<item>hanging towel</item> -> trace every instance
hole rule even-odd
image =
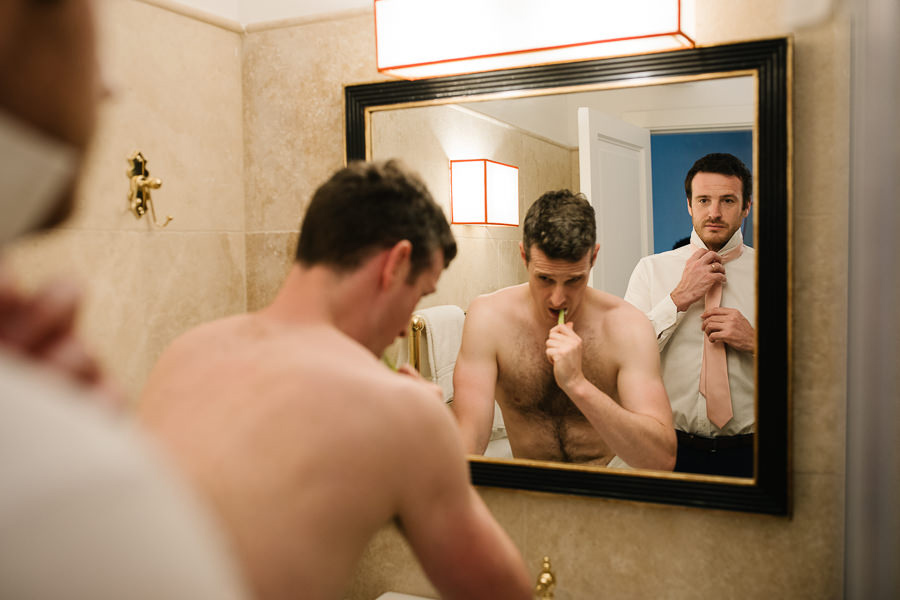
[[[442,305],[420,310],[416,312],[425,322],[424,334],[420,348],[423,374],[441,387],[445,402],[449,402],[453,396],[452,378],[456,360],[460,348],[465,314],[462,309],[454,305]]]

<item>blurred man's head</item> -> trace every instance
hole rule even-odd
[[[18,185],[10,183],[0,189],[0,208],[3,212],[19,210],[14,203],[40,205],[40,210],[34,208],[23,227],[29,229],[56,224],[67,216],[70,209],[72,185],[79,158],[87,147],[95,126],[98,103],[103,93],[95,46],[93,4],[91,0],[0,0],[0,136],[7,139],[5,154],[22,147],[18,161],[7,164],[2,180],[18,179]],[[22,196],[20,189],[26,180],[40,183],[40,158],[46,157],[45,178],[59,178],[58,185],[41,187],[31,196]],[[32,164],[21,163],[28,158]]]
[[[94,128],[98,101],[102,94],[95,42],[92,0],[0,0],[0,109],[51,136],[82,150],[86,147]]]

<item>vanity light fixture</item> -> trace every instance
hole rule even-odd
[[[451,204],[451,224],[473,224],[519,226],[518,173],[518,167],[513,166],[486,159],[450,160]]]
[[[537,65],[688,48],[694,48],[694,0],[509,0],[374,0],[377,68],[380,72],[407,79],[417,79]]]

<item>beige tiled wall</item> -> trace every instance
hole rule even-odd
[[[192,325],[246,309],[243,167],[243,140],[240,35],[142,2],[114,0],[97,2],[103,69],[112,94],[103,107],[99,126],[78,196],[78,210],[64,228],[48,236],[25,241],[11,251],[9,261],[24,283],[34,285],[55,274],[73,277],[84,285],[86,301],[79,325],[84,336],[132,400],[136,398],[150,368],[164,347],[177,335]],[[150,174],[163,180],[162,187],[152,193],[160,218],[169,213],[175,218],[164,230],[154,228],[146,217],[138,221],[128,210],[127,157],[135,150],[141,150],[148,159]]]
[[[25,242],[11,254],[18,273],[33,284],[53,272],[69,272],[87,282],[87,307],[81,324],[86,336],[131,393],[136,393],[159,352],[175,335],[198,322],[260,306],[271,298],[289,264],[305,204],[316,186],[344,161],[342,85],[379,80],[373,57],[374,37],[371,17],[365,14],[237,33],[133,0],[100,2],[108,69],[119,89],[107,108],[82,191],[83,208],[69,226],[50,237]],[[848,26],[836,17],[824,25],[796,33],[794,66],[793,345],[793,517],[785,518],[493,489],[480,491],[536,572],[542,554],[552,555],[559,582],[557,598],[691,598],[708,596],[742,598],[840,598],[842,579],[846,284],[847,280]],[[369,545],[347,597],[370,600],[387,590],[434,594],[396,529],[387,526]],[[784,35],[777,0],[698,0],[698,42],[710,44]],[[153,198],[177,219],[163,232],[125,213],[125,157],[137,147],[149,157],[151,172],[165,181]],[[459,258],[451,269],[473,269],[479,260]]]

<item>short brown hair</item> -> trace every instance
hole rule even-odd
[[[296,255],[297,261],[305,266],[324,264],[341,271],[354,270],[370,255],[405,239],[412,243],[410,281],[431,264],[433,252],[442,250],[445,268],[456,255],[457,247],[444,213],[421,180],[395,159],[383,162],[355,161],[338,171],[315,192],[303,220]]]
[[[692,199],[692,181],[696,174],[700,172],[714,173],[729,176],[734,176],[740,178],[742,185],[742,208],[747,208],[752,196],[752,174],[740,159],[731,154],[725,153],[710,153],[697,160],[687,174],[684,186],[689,205]]]
[[[567,189],[562,189],[545,193],[528,208],[524,223],[523,243],[526,260],[530,260],[530,251],[533,244],[550,259],[560,259],[574,262],[579,260],[594,247],[596,240],[596,225],[594,209],[582,193],[576,194]]]

